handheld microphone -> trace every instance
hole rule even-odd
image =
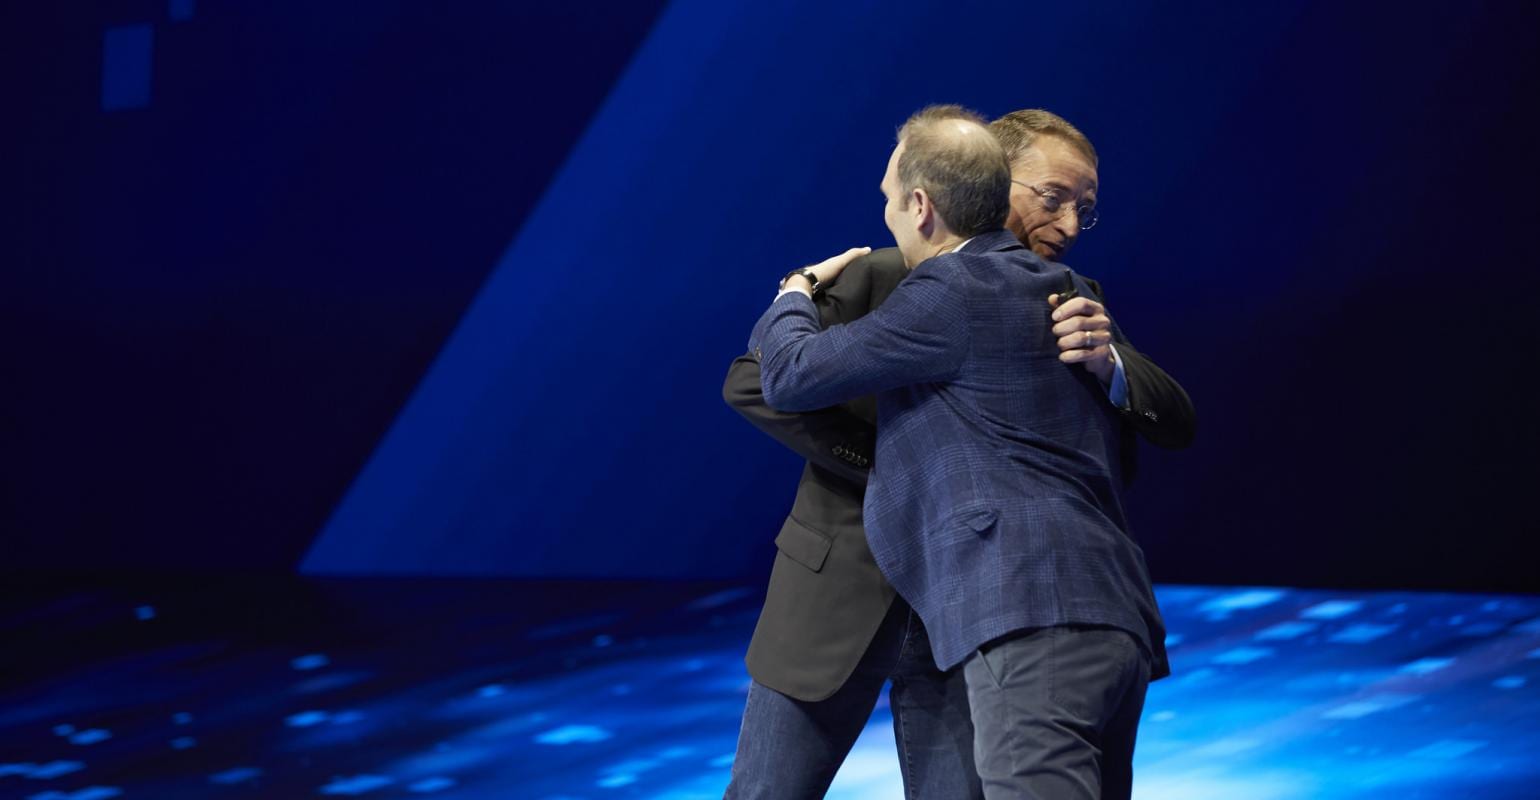
[[[1072,270],[1066,268],[1062,273],[1063,283],[1063,287],[1058,294],[1058,303],[1061,307],[1066,301],[1078,296],[1078,290],[1074,282]]]

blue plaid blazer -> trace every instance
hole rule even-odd
[[[1121,500],[1119,420],[1102,387],[1084,368],[1060,363],[1046,297],[1063,289],[1067,268],[1041,260],[1001,230],[973,238],[961,251],[931,258],[912,271],[880,308],[856,322],[821,331],[816,307],[803,293],[787,293],[774,302],[754,327],[749,349],[759,353],[764,399],[779,411],[811,411],[873,393],[878,397],[878,439],[864,506],[869,545],[883,574],[922,617],[939,667],[950,670],[987,642],[1018,630],[1059,625],[1104,625],[1133,633],[1152,660],[1152,678],[1168,674],[1164,634],[1142,551],[1127,531]],[[1072,276],[1081,294],[1092,294],[1083,278]]]

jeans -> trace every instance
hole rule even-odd
[[[897,597],[864,655],[842,687],[826,700],[810,702],[787,697],[754,681],[750,687],[726,799],[743,800],[822,798],[875,707],[884,681],[891,680],[890,701],[897,749],[906,798],[925,800],[983,798],[973,760],[973,724],[969,713],[967,689],[960,669],[944,674],[934,664],[927,635],[919,618]]]
[[[963,666],[976,734],[975,757],[986,798],[1042,798],[1046,800],[1094,800],[1098,798],[1130,798],[1135,740],[1150,673],[1149,663],[1134,636],[1120,630],[1102,627],[1063,626],[1022,631],[982,647]]]

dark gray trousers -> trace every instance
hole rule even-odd
[[[975,734],[975,760],[986,798],[1041,798],[1045,800],[1096,800],[1100,798],[1129,798],[1132,784],[1132,758],[1150,672],[1149,662],[1133,636],[1115,628],[1070,626],[1026,630],[984,646],[963,664]]]

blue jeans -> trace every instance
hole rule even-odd
[[[827,699],[815,702],[794,700],[754,681],[749,690],[730,783],[724,796],[729,800],[748,800],[822,798],[875,707],[884,681],[892,680],[889,696],[896,744],[906,798],[961,800],[983,797],[973,759],[973,727],[968,704],[967,687],[960,669],[945,674],[936,668],[923,625],[907,604],[897,598],[861,660],[843,686]]]

